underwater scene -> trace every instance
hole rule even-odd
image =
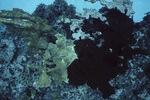
[[[52,0],[54,1],[47,0],[48,3],[39,3],[34,0],[36,7],[29,11],[17,6],[12,6],[12,9],[6,9],[10,7],[14,0],[6,6],[6,1],[1,0],[0,9],[0,100],[150,100],[150,7],[140,8],[139,6],[135,11],[134,7],[143,4],[137,4],[140,0],[135,1],[127,0],[82,0],[75,1],[77,4],[72,4],[68,3],[68,0]],[[141,12],[143,14],[141,19],[137,16]],[[78,6],[82,7],[83,12],[78,10]],[[31,3],[30,7],[35,4]],[[145,8],[147,12],[143,12]],[[20,1],[18,1],[18,6]]]

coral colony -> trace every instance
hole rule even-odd
[[[104,6],[98,10],[85,8],[84,9],[84,13],[78,13],[73,5],[68,5],[66,1],[62,0],[55,0],[53,4],[47,5],[43,4],[39,4],[32,15],[18,8],[14,8],[12,11],[6,10],[2,10],[0,13],[0,83],[0,100],[43,100],[105,100],[103,99],[112,100],[149,100],[150,98],[150,57],[150,15],[148,11],[141,22],[135,23],[131,17],[134,13],[132,6],[133,2],[129,0],[112,0],[112,2],[108,2],[104,0],[84,0],[92,3],[99,2]]]

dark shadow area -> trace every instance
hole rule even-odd
[[[108,83],[109,80],[115,77],[119,74],[124,74],[127,68],[127,61],[132,58],[132,55],[141,53],[144,54],[144,52],[140,49],[134,49],[134,50],[129,46],[135,43],[135,39],[134,39],[132,34],[134,26],[133,20],[131,19],[127,16],[116,9],[112,9],[110,10],[106,9],[107,13],[103,14],[105,15],[108,21],[109,25],[106,24],[99,19],[95,19],[90,17],[88,20],[84,20],[84,25],[83,23],[82,30],[86,33],[90,33],[91,36],[93,36],[92,32],[93,33],[100,31],[103,34],[97,36],[94,41],[89,39],[82,40],[76,41],[74,42],[75,46],[75,49],[79,59],[75,60],[68,68],[68,73],[69,83],[76,86],[82,85],[86,83],[92,88],[94,89],[98,88],[103,94],[103,97],[106,98],[115,93],[115,91],[113,87]],[[104,41],[101,47],[95,46],[100,43],[99,39],[104,39]]]

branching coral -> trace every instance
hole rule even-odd
[[[45,50],[45,52],[42,60],[41,60],[43,64],[41,65],[43,66],[35,66],[32,64],[28,66],[33,67],[39,69],[39,72],[37,72],[41,75],[40,76],[38,81],[33,84],[38,85],[41,87],[48,86],[49,86],[51,82],[51,80],[54,80],[56,84],[61,85],[62,81],[66,82],[67,84],[68,80],[67,75],[68,77],[67,71],[67,67],[71,64],[74,59],[77,59],[77,56],[74,49],[74,45],[72,40],[65,40],[67,39],[63,36],[59,34],[56,34],[57,39],[56,44],[50,43],[49,44],[47,50]]]

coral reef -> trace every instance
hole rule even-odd
[[[134,14],[135,13],[132,8],[132,4],[134,3],[129,0],[113,0],[112,2],[108,2],[104,0],[100,0],[100,3],[105,6],[109,9],[116,8],[120,11],[128,16],[130,16]]]
[[[71,37],[72,33],[69,27],[69,24],[65,23],[64,23],[61,21],[65,18],[73,19],[71,18],[76,18],[76,14],[75,7],[72,5],[68,5],[66,1],[64,0],[56,0],[51,4],[49,5],[41,4],[38,6],[37,7],[35,11],[34,12],[36,15],[44,19],[47,19],[49,24],[58,32],[62,34],[64,34],[64,37],[65,35],[67,39],[71,39],[72,37],[72,35]]]
[[[70,29],[73,33],[72,34],[73,39],[78,40],[82,39],[86,39],[88,38],[94,40],[94,38],[90,36],[91,35],[87,33],[85,34],[86,33],[82,30],[82,26],[84,22],[83,23],[84,19],[91,19],[91,21],[88,21],[92,23],[92,18],[100,19],[101,20],[105,22],[106,24],[107,22],[106,17],[104,16],[100,13],[94,9],[90,9],[84,8],[83,11],[84,9],[84,13],[77,13],[76,15],[80,17],[77,19],[70,19],[66,18],[64,19],[64,23],[66,23],[70,24]],[[91,25],[95,28],[97,27],[93,25],[95,24]],[[95,33],[92,34],[96,34],[98,33],[99,35],[99,32]]]
[[[68,5],[66,1],[64,0],[56,0],[52,3],[54,4],[49,5],[41,4],[38,6],[34,12],[40,17],[44,19],[47,19],[49,22],[49,24],[53,24],[56,23],[57,20],[61,18],[67,18],[65,17],[70,18],[74,18],[76,17],[75,12],[76,14],[75,7],[72,5]]]
[[[148,84],[149,84],[149,80],[147,76],[145,75],[144,71],[146,66],[150,64],[149,58],[150,56],[148,55],[149,56],[141,55],[136,55],[132,58],[134,59],[129,60],[128,65],[129,69],[127,70],[125,74],[121,75],[119,75],[110,81],[110,84],[113,84],[111,85],[118,88],[118,89],[115,95],[112,96],[112,98],[117,99],[123,99],[125,98],[129,100],[130,99],[134,100],[139,99],[144,99],[144,98],[148,100],[150,97],[149,93],[147,92],[149,92],[149,88],[150,88]],[[145,96],[142,94],[147,94],[147,98],[146,95]]]
[[[9,64],[12,60],[14,56],[16,51],[16,47],[13,41],[11,40],[4,39],[0,41],[0,50],[1,48],[0,53],[0,62],[1,64],[6,63],[8,63]]]
[[[33,81],[35,86],[36,85],[43,87],[50,86],[51,80],[55,81],[57,85],[61,85],[62,81],[68,82],[67,73],[67,66],[69,66],[72,61],[77,58],[76,54],[74,50],[74,46],[73,41],[69,40],[68,40],[63,36],[59,34],[55,36],[59,39],[57,40],[56,41],[56,45],[52,43],[49,43],[54,36],[52,38],[52,28],[48,25],[46,20],[39,17],[33,14],[31,15],[27,13],[20,9],[13,9],[13,11],[8,11],[4,10],[0,13],[1,19],[0,21],[6,24],[9,31],[13,32],[12,34],[20,36],[18,38],[24,37],[23,38],[23,40],[27,43],[29,55],[31,61],[29,62],[36,62],[40,63],[40,60],[42,64],[37,65],[29,64],[26,62],[26,68],[32,69],[32,66],[37,69],[40,75],[38,80],[36,80],[37,78],[33,76],[37,73],[36,72],[35,70],[32,74],[31,70],[25,71],[27,75],[32,75],[33,79],[30,84],[31,85]],[[15,48],[16,46],[10,38],[10,40],[6,40],[2,39],[0,47],[1,47],[1,55],[0,59],[5,65],[10,63],[15,63],[15,64],[11,66],[15,66],[18,67],[22,61],[21,59],[25,59],[19,55],[20,50],[23,50],[21,49],[19,50]],[[5,25],[1,24],[1,32],[5,33],[6,29]],[[22,93],[22,89],[17,95],[19,95],[13,98],[22,98],[25,96],[19,97],[20,95],[18,94]],[[43,58],[39,59],[40,58],[36,58],[36,55],[43,55]],[[8,59],[4,59],[9,53],[11,55],[6,57],[10,58]],[[5,69],[7,73],[9,70]],[[53,42],[55,42],[55,39],[53,39]],[[11,75],[8,74],[6,77]],[[19,61],[17,63],[14,61]],[[29,84],[25,83],[23,83],[27,85]],[[27,66],[28,64],[30,66],[28,67]],[[25,81],[28,82],[29,80]],[[26,94],[27,93],[23,94],[26,95]]]
[[[27,51],[27,47],[25,43],[22,39],[17,37],[17,36],[11,34],[11,32],[9,32],[6,30],[6,26],[4,24],[0,23],[0,59],[0,99],[3,100],[8,100],[17,99],[28,86],[29,81],[30,81],[28,73],[28,70],[29,68],[25,66],[28,62]]]
[[[94,89],[98,88],[103,94],[103,97],[106,98],[115,93],[115,91],[112,86],[108,83],[110,79],[114,78],[119,74],[124,74],[128,68],[128,67],[127,63],[129,59],[132,59],[132,56],[138,54],[143,54],[148,55],[140,48],[132,49],[131,46],[135,44],[136,40],[133,37],[133,32],[134,24],[132,19],[127,16],[116,9],[106,9],[105,12],[107,12],[104,16],[106,17],[109,24],[107,24],[99,19],[92,18],[86,19],[83,21],[82,30],[84,32],[91,35],[89,36],[94,38],[94,40],[88,39],[79,40],[74,42],[75,44],[75,49],[79,59],[75,60],[68,68],[69,80],[70,84],[77,86],[82,85],[86,83],[92,88]],[[96,37],[92,34],[96,32],[101,32],[102,34]],[[98,45],[101,41],[102,43],[103,41],[102,46],[98,46]]]
[[[149,45],[150,41],[150,38],[149,40],[150,34],[150,23],[149,25],[150,21],[150,14],[148,13],[147,12],[145,17],[144,15],[143,21],[139,22],[141,23],[136,23],[135,33],[134,34],[136,39],[137,37],[137,45],[141,47],[141,48],[147,52],[149,52],[150,54],[149,48],[150,50],[150,43]]]
[[[87,1],[92,2],[93,3],[97,1],[100,1],[101,5],[103,5],[109,9],[116,8],[120,11],[128,16],[130,16],[134,14],[135,13],[132,8],[132,4],[134,3],[129,0],[112,0],[112,2],[108,2],[105,0],[84,0]]]
[[[14,8],[12,11],[2,10],[0,14],[0,22],[11,24],[12,24],[25,28],[29,29],[33,29],[37,31],[44,32],[49,32],[51,31],[51,27],[47,24],[47,21],[38,17],[34,15],[30,15],[30,14],[22,10],[23,9]],[[13,20],[14,19],[16,20]]]
[[[46,49],[49,41],[54,41],[52,34],[55,34],[55,32],[52,32],[52,29],[50,25],[48,25],[48,21],[37,16],[33,14],[32,15],[20,9],[16,8],[15,7],[12,11],[2,10],[2,12],[0,14],[0,22],[2,22],[6,24],[9,31],[14,32],[14,33],[23,37],[24,41],[26,41],[28,46],[30,50],[29,50],[32,57],[33,55],[37,53],[42,51],[39,49]],[[52,40],[49,40],[50,39]]]
[[[6,26],[2,23],[0,21],[0,33],[3,33],[6,31]],[[0,36],[1,37],[2,34]]]
[[[44,55],[42,60],[41,58],[42,64],[41,66],[35,66],[34,64],[28,65],[32,68],[37,68],[39,71],[40,77],[39,75],[39,80],[36,82],[34,82],[34,85],[39,85],[41,87],[45,87],[50,86],[51,80],[54,80],[55,83],[59,85],[61,85],[62,81],[68,83],[68,79],[67,68],[72,62],[75,59],[77,59],[77,56],[74,49],[74,45],[72,40],[65,40],[67,39],[63,36],[59,34],[56,34],[57,40],[56,39],[56,44],[50,43],[48,44],[48,48],[46,49]]]
[[[90,87],[85,84],[85,85],[77,87],[77,88],[71,86],[66,84],[64,84],[66,87],[62,89],[61,88],[60,97],[61,99],[72,100],[86,100],[84,99],[88,100],[86,99],[91,100],[104,100],[101,95],[103,94],[99,91],[95,89],[95,90],[90,88]],[[75,96],[72,96],[73,95]]]
[[[34,13],[30,14],[20,9],[15,8],[11,11],[2,10],[0,13],[0,83],[0,100],[53,100],[105,100],[106,97],[109,100],[150,100],[150,38],[150,13],[148,12],[143,19],[143,21],[138,23],[134,23],[131,17],[133,13],[132,6],[132,2],[129,0],[112,0],[112,2],[107,2],[104,0],[84,0],[93,2],[99,1],[104,7],[97,11],[94,9],[88,9],[84,8],[84,13],[76,13],[74,6],[68,4],[63,0],[55,0],[54,4],[49,5],[41,4],[37,7]]]
[[[101,12],[100,14],[96,9],[91,9],[83,8],[84,12],[85,13],[77,13],[76,15],[81,17],[84,18],[89,19],[89,17],[93,18],[97,18],[98,20],[98,18],[102,20],[102,21],[106,21],[106,17],[102,16]]]
[[[70,26],[70,28],[73,33],[72,35],[73,39],[77,40],[81,39],[85,39],[85,38],[89,37],[89,35],[84,33],[81,29],[82,23],[83,23],[83,19],[72,19],[70,20],[66,18],[65,21],[65,23],[71,23]]]

